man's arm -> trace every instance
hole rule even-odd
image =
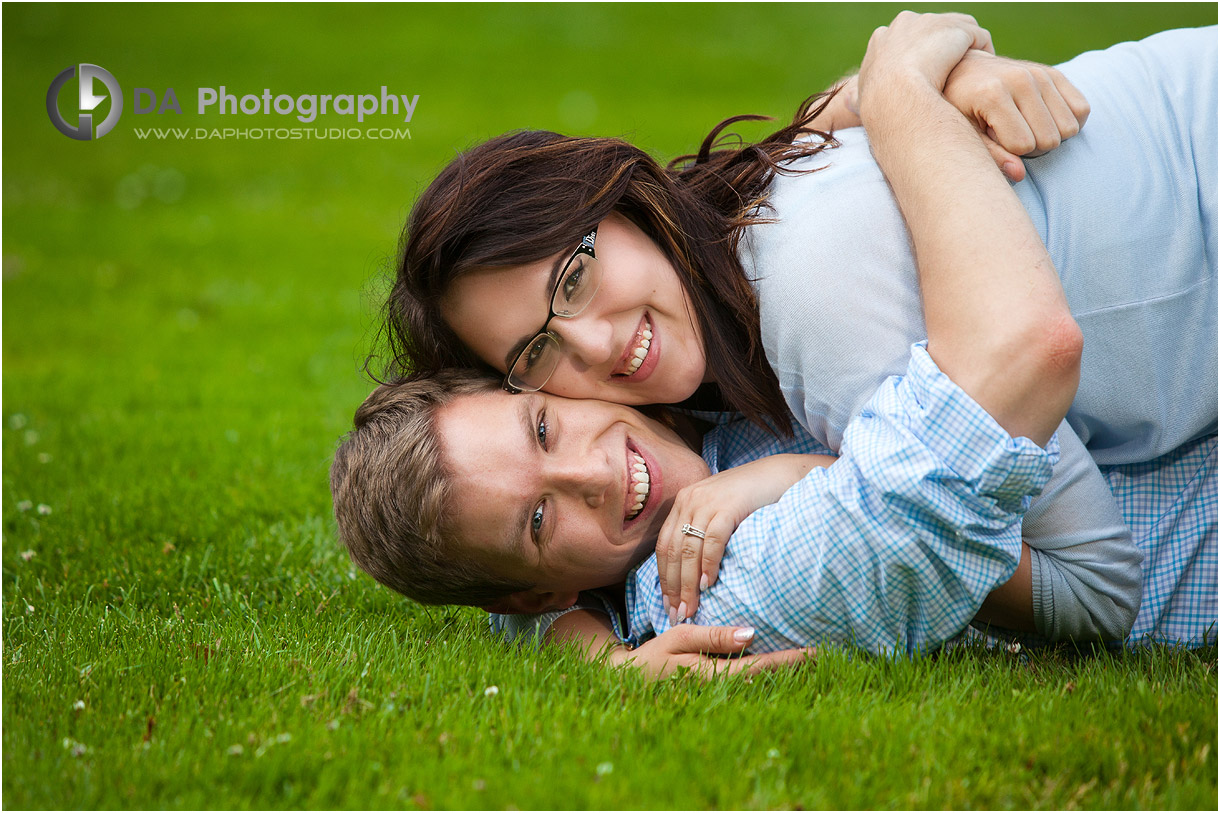
[[[1078,134],[1091,111],[1087,100],[1058,69],[1037,63],[996,56],[985,51],[970,50],[948,76],[943,96],[972,123],[995,163],[1011,182],[1020,182],[1026,175],[1021,157],[1035,157],[1058,147],[1062,142]],[[815,100],[802,114],[808,126],[823,131],[833,131],[861,126],[858,97],[858,74],[842,78]],[[834,93],[823,108],[822,100],[830,93]]]
[[[972,127],[941,95],[946,77],[968,49],[981,47],[987,34],[964,15],[917,15],[905,11],[889,26],[874,31],[860,76],[860,110],[875,156],[890,183],[912,237],[919,273],[931,354],[942,369],[1009,431],[1042,443],[1052,436],[1076,394],[1083,340],[1069,310],[1051,259],[1021,203],[993,164]]]
[[[747,624],[759,629],[755,651],[826,642],[854,645],[873,653],[926,651],[957,635],[973,618],[987,595],[1013,576],[1021,556],[1020,519],[1028,501],[1049,479],[1058,443],[1045,451],[1027,439],[1014,439],[938,369],[923,347],[915,346],[906,376],[889,378],[846,431],[840,458],[827,469],[815,469],[773,505],[757,511],[743,522],[728,545],[720,582],[704,594],[697,619],[700,623]],[[658,589],[655,595],[636,596],[632,610],[632,629],[670,627]],[[637,572],[637,582],[647,585],[656,577],[644,571],[648,563]],[[754,446],[748,437],[734,437],[725,444]]]

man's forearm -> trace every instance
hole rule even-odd
[[[1025,210],[993,163],[973,127],[925,80],[898,74],[886,77],[862,102],[862,113],[875,157],[888,178],[911,234],[919,272],[931,355],[952,378],[1010,432],[1044,443],[1058,426],[1074,396],[1079,373],[1079,331],[1070,315],[1054,266]]]

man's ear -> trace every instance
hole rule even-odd
[[[555,592],[530,589],[511,594],[497,602],[482,607],[488,612],[502,614],[535,614],[568,608],[575,604],[578,598],[578,591]]]

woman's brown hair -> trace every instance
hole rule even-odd
[[[757,299],[736,255],[743,227],[765,220],[767,185],[784,164],[836,144],[830,136],[805,126],[829,101],[833,93],[806,99],[792,123],[755,144],[727,144],[726,128],[740,121],[767,120],[762,116],[737,116],[723,121],[706,136],[697,154],[679,157],[663,168],[645,152],[618,138],[570,138],[546,130],[505,134],[462,153],[441,172],[415,202],[400,241],[396,276],[386,307],[383,331],[390,355],[382,375],[391,379],[407,372],[426,373],[449,367],[486,367],[443,322],[439,303],[455,278],[473,270],[529,264],[566,250],[613,211],[625,216],[654,241],[670,261],[693,304],[702,334],[708,367],[728,407],[765,426],[768,420],[786,434],[791,432],[790,414],[762,347]],[[818,133],[820,140],[793,143],[805,133]]]

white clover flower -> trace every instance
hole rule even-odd
[[[34,445],[39,441],[40,437],[39,433],[35,430],[31,429],[24,432],[24,438],[26,445]]]
[[[43,452],[38,454],[38,461],[43,464],[46,464],[52,461],[52,456],[48,453]]]
[[[497,685],[492,685],[485,688],[484,693],[485,697],[492,697],[498,695],[499,689]]]
[[[19,511],[25,512],[30,510],[34,507],[32,501],[28,500],[22,500],[17,503],[17,507]]]
[[[25,427],[28,421],[27,417],[23,414],[19,413],[14,413],[9,420],[9,427],[14,430],[19,430]]]
[[[40,503],[37,507],[38,514],[46,516],[52,514],[52,507],[46,504]]]
[[[85,708],[85,702],[82,700],[77,700],[72,707],[76,711],[83,711]]]
[[[20,553],[21,558],[25,561],[29,561],[37,555],[36,551],[32,550],[27,550]]]

